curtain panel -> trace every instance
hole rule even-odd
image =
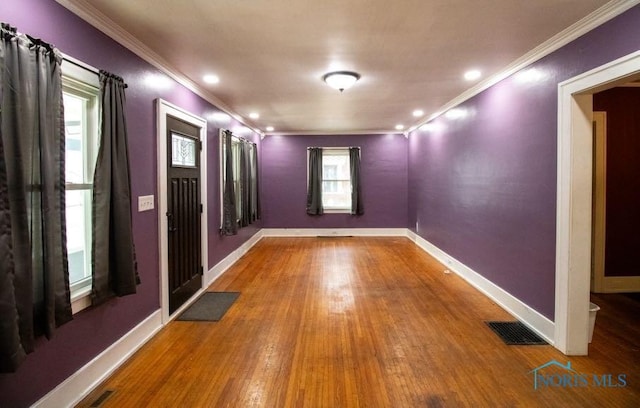
[[[240,216],[239,227],[245,227],[252,223],[250,211],[251,191],[251,183],[250,176],[251,178],[250,159],[250,143],[242,141],[239,145],[240,153],[240,181],[239,185],[240,189]]]
[[[51,338],[57,327],[72,319],[70,299],[66,241],[65,196],[65,140],[62,97],[61,54],[53,46],[23,34],[18,34],[16,28],[3,23],[0,28],[0,242],[0,372],[14,372],[28,353],[34,350],[35,337],[41,334]]]
[[[308,164],[307,201],[306,210],[308,215],[322,215],[324,212],[322,204],[322,173],[323,169],[322,156],[322,148],[316,147],[308,148],[309,159]]]
[[[351,199],[351,215],[364,215],[364,208],[361,193],[360,166],[360,147],[349,147],[350,168],[350,172],[352,188]]]
[[[250,146],[251,174],[251,198],[250,207],[251,217],[252,223],[261,218],[261,211],[259,191],[258,162],[258,157],[257,146],[254,142]]]
[[[237,222],[237,215],[234,182],[232,139],[232,133],[225,129],[222,133],[222,147],[224,168],[223,169],[223,184],[221,187],[223,191],[222,220],[221,231],[222,235],[233,235],[237,234],[238,227]]]
[[[125,113],[126,100],[125,95],[126,83],[119,77],[100,70],[101,123],[100,130],[100,145],[94,175],[93,205],[92,258],[93,278],[92,299],[94,304],[99,304],[113,296],[122,296],[136,293],[136,285],[140,283],[137,267],[132,227],[130,166],[129,162],[128,141]]]
[[[239,228],[245,227],[260,219],[260,203],[259,192],[257,147],[254,143],[235,137],[229,130],[223,130],[221,135],[223,172],[222,199],[222,216],[221,235],[236,235]]]

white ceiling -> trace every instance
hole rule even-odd
[[[521,57],[606,4],[605,0],[206,0],[57,0],[72,10],[90,12],[93,18],[133,37],[175,73],[188,78],[199,86],[204,94],[250,126],[263,131],[272,125],[277,133],[309,134],[318,133],[377,133],[393,131],[396,125],[415,126],[482,81],[498,74]],[[354,87],[341,93],[322,83],[322,75],[332,70],[354,70],[363,76]],[[463,80],[463,73],[472,67],[481,70],[484,78],[473,82]],[[205,84],[201,77],[208,73],[215,73],[221,81],[214,85]],[[422,109],[426,115],[420,119],[412,116],[414,109]],[[259,112],[260,119],[249,119],[249,112]]]

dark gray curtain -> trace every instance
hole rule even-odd
[[[360,148],[356,147],[350,147],[349,149],[351,181],[352,186],[351,203],[351,215],[360,215],[364,214],[364,208],[362,200],[361,190],[360,169]]]
[[[34,351],[34,338],[41,333],[50,338],[58,326],[72,319],[68,275],[66,243],[64,145],[65,141],[61,81],[61,55],[53,46],[25,35],[18,35],[15,28],[2,24],[0,31],[0,271],[0,372],[14,372],[28,352]]]
[[[222,135],[223,139],[224,173],[224,185],[220,187],[223,189],[223,217],[221,229],[222,235],[233,235],[237,234],[238,227],[237,223],[234,185],[233,174],[232,134],[230,131],[225,130]]]
[[[98,304],[113,296],[121,296],[136,293],[136,284],[140,283],[137,267],[132,229],[130,168],[129,162],[128,141],[125,113],[125,91],[126,85],[121,78],[100,70],[101,123],[100,132],[100,144],[94,176],[93,205],[92,258],[93,278],[92,299],[94,304]]]
[[[251,216],[252,222],[254,222],[259,219],[260,219],[261,215],[259,191],[258,168],[258,158],[257,145],[253,143],[250,145],[251,157],[251,197],[250,202]]]
[[[240,175],[239,179],[240,183],[240,202],[236,204],[240,206],[240,227],[246,227],[252,222],[250,210],[251,188],[250,147],[250,143],[241,140],[240,147]]]
[[[322,148],[314,147],[307,149],[309,150],[308,169],[307,202],[306,212],[310,215],[319,215],[323,214],[322,197],[322,172],[323,168],[322,159]]]

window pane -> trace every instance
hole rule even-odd
[[[80,184],[85,183],[85,150],[84,143],[86,132],[86,108],[87,100],[71,94],[63,93],[65,125],[65,168],[66,182]]]
[[[348,154],[342,153],[343,154],[330,153],[323,155],[323,180],[350,180],[350,167]]]
[[[174,133],[172,133],[172,166],[191,167],[196,167],[196,151],[197,147],[194,139]]]
[[[346,181],[323,181],[323,192],[322,199],[324,207],[330,209],[332,208],[351,209],[351,184],[350,179]]]
[[[328,150],[323,153],[323,188],[322,197],[323,207],[327,209],[351,209],[351,193],[350,166],[348,150]]]
[[[90,216],[87,217],[91,210],[91,190],[66,190],[66,218],[67,246],[69,265],[70,284],[73,284],[85,278],[91,276],[90,265]]]

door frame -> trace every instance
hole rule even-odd
[[[207,168],[207,121],[204,119],[162,99],[158,98],[156,102],[157,134],[157,164],[158,184],[157,188],[158,194],[158,219],[160,290],[160,304],[162,316],[162,324],[165,324],[178,315],[202,292],[202,288],[188,301],[170,315],[169,310],[168,256],[168,229],[166,213],[168,208],[167,199],[167,157],[166,116],[171,116],[200,128],[200,139],[202,146],[200,153],[200,192],[203,209],[201,216],[201,253],[203,269],[207,267],[208,251],[207,208],[207,184],[206,180]]]
[[[629,77],[640,74],[640,50],[570,79],[562,82],[558,86],[557,183],[556,268],[554,346],[567,355],[588,355],[589,308],[591,269],[593,150],[592,138],[593,94],[627,82]]]
[[[604,282],[605,258],[606,206],[606,173],[607,167],[606,160],[607,138],[607,112],[603,111],[594,111],[593,116],[594,144],[593,161],[594,165],[593,198],[593,223],[592,264],[592,277],[591,290],[597,293],[601,293],[605,291]]]

